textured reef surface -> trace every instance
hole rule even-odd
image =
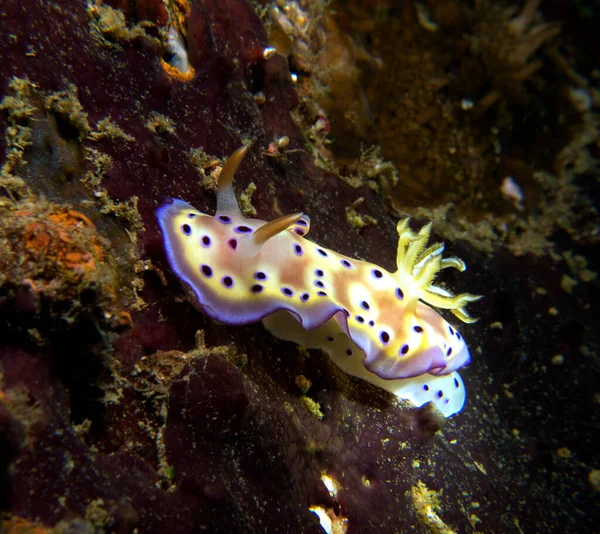
[[[600,73],[593,7],[556,1],[515,3],[442,1],[250,2],[243,0],[143,0],[79,1],[5,0],[0,5],[0,271],[0,504],[3,532],[349,532],[591,532],[598,529],[600,488],[599,289],[597,276]],[[444,271],[441,282],[456,291],[486,296],[469,308],[480,322],[462,327],[474,360],[462,374],[468,393],[466,408],[446,421],[430,404],[416,410],[382,390],[343,373],[322,353],[273,338],[260,324],[236,327],[218,324],[196,310],[169,266],[154,211],[168,197],[182,198],[203,212],[214,214],[216,181],[227,156],[244,143],[251,145],[234,183],[243,214],[265,220],[300,211],[311,217],[311,239],[325,247],[394,270],[397,220],[410,215],[421,225],[431,220],[448,253],[463,258],[470,267],[463,275]]]

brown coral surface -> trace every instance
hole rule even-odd
[[[536,2],[485,9],[492,2],[340,2],[334,11],[323,2],[248,2],[244,0],[114,0],[109,2],[6,0],[0,4],[0,131],[5,132],[0,175],[0,508],[5,532],[323,532],[329,520],[332,532],[591,532],[597,528],[599,451],[596,434],[600,416],[597,260],[592,251],[596,243],[597,155],[593,66],[580,76],[574,69],[584,39],[574,30],[585,13],[551,4],[547,13],[563,22],[561,37],[574,61],[540,52],[558,36],[557,24],[542,19]],[[409,212],[436,218],[435,232],[451,238],[446,247],[470,265],[464,274],[447,273],[443,281],[456,290],[486,295],[472,310],[481,322],[461,328],[473,353],[473,364],[462,373],[469,395],[464,411],[446,421],[428,407],[413,410],[374,387],[345,375],[320,353],[274,339],[259,325],[233,328],[210,321],[192,306],[166,261],[153,210],[167,197],[180,198],[211,214],[215,207],[214,183],[225,157],[248,141],[252,145],[235,179],[244,210],[266,220],[300,210],[311,216],[311,239],[335,250],[394,268],[397,216]],[[510,175],[526,190],[523,212],[504,198],[498,179]],[[518,148],[507,133],[526,113],[540,134]],[[514,56],[504,54],[505,40],[482,50],[483,38],[492,33],[520,41]],[[478,116],[465,114],[463,99],[481,104]],[[557,123],[573,127],[553,137]],[[546,98],[555,103],[540,114]]]

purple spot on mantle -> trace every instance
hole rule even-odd
[[[319,296],[323,296],[321,297],[328,296],[326,295],[328,294],[323,291],[318,291],[317,294]]]
[[[353,354],[353,351],[350,349],[347,349],[346,353],[349,357],[350,356]]]
[[[381,341],[385,344],[388,344],[390,340],[389,332],[383,331],[380,333],[380,337]]]
[[[348,260],[344,259],[340,261],[342,262],[341,263],[344,267],[348,268],[352,268],[352,265]]]
[[[202,246],[205,247],[209,247],[211,243],[211,240],[209,236],[206,235],[202,237],[201,242]]]
[[[400,350],[400,354],[402,355],[406,355],[407,354],[409,350],[409,347],[406,343],[405,346],[404,344]]]
[[[324,288],[324,283],[322,281],[318,280],[315,283],[316,286],[322,288]]]
[[[317,269],[315,272],[316,276],[321,277],[325,274],[324,273],[321,269]]]
[[[287,296],[289,297],[293,296],[293,290],[289,289],[291,288],[284,287],[283,289],[282,287],[282,293]]]
[[[258,280],[264,280],[268,277],[267,276],[264,272],[259,271],[254,274],[254,278]]]
[[[210,266],[203,264],[200,269],[203,274],[208,278],[212,277],[213,271],[212,273],[212,269]]]
[[[370,308],[370,306],[368,302],[366,301],[362,301],[361,303],[361,307],[366,310],[369,310]]]
[[[238,225],[235,229],[236,232],[241,233],[251,233],[252,231],[252,229],[247,226],[243,225],[239,226]]]
[[[382,278],[383,274],[379,269],[374,269],[373,268],[372,273],[375,278]]]
[[[254,293],[259,293],[263,290],[263,286],[258,284],[256,284],[251,287],[251,291]]]
[[[307,226],[307,222],[305,220],[301,219],[299,219],[296,224],[304,226]]]
[[[234,283],[232,278],[229,276],[225,276],[222,278],[222,282],[224,286],[229,288],[233,286]]]
[[[228,242],[229,246],[234,250],[236,250],[237,246],[237,240],[235,239],[230,239]]]
[[[231,223],[231,219],[229,216],[225,215],[219,215],[217,218],[219,221],[225,224],[229,224]]]
[[[295,233],[300,236],[302,236],[306,233],[302,230],[297,228],[296,230],[295,228]]]
[[[320,248],[317,248],[317,252],[322,256],[324,257],[328,257],[328,255],[326,251]]]
[[[418,333],[422,333],[423,332],[423,328],[422,327],[417,325],[413,327],[414,331]]]
[[[424,392],[425,391],[429,391],[430,388],[429,387],[426,383],[425,385],[423,385]]]
[[[301,300],[305,302],[309,300],[309,295],[308,293],[304,293],[303,295],[302,293]]]
[[[188,213],[188,218],[192,219],[196,217],[196,214],[194,213]]]
[[[191,233],[191,229],[190,225],[186,224],[183,224],[181,228],[184,234],[186,235],[190,235]]]
[[[403,292],[400,287],[396,289],[396,294],[398,298],[402,300],[404,296]]]
[[[303,253],[302,247],[298,244],[297,243],[294,247],[295,253],[299,256],[301,256]]]

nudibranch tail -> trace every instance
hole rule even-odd
[[[452,401],[437,403],[446,415],[462,407],[459,378],[454,381],[454,371],[469,362],[470,355],[463,337],[429,305],[448,309],[465,322],[473,322],[464,307],[480,297],[466,293],[455,295],[433,283],[439,270],[452,267],[462,271],[467,267],[459,258],[442,258],[444,247],[440,242],[427,246],[431,231],[431,223],[415,232],[410,229],[408,218],[398,222],[397,272],[391,273],[376,265],[348,257],[305,239],[311,220],[301,213],[287,215],[270,222],[245,218],[238,207],[233,188],[233,176],[248,149],[244,145],[226,161],[219,179],[215,217],[200,212],[181,200],[171,200],[156,211],[170,266],[191,292],[198,307],[209,316],[223,324],[240,325],[264,319],[267,326],[275,335],[284,339],[304,340],[308,346],[324,348],[341,368],[415,402],[432,397],[418,389],[433,384],[443,395],[452,393]],[[282,314],[293,322],[278,319]],[[289,333],[293,328],[300,329],[300,333]]]

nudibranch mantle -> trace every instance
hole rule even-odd
[[[426,248],[431,229],[429,224],[416,233],[411,230],[406,219],[398,223],[397,271],[393,273],[368,262],[356,260],[320,246],[305,238],[310,228],[310,219],[304,214],[292,214],[270,222],[245,218],[239,209],[232,185],[234,174],[247,149],[245,145],[233,154],[224,166],[219,179],[215,217],[200,212],[182,200],[171,199],[157,209],[157,216],[170,266],[187,287],[200,310],[215,320],[228,325],[243,325],[263,319],[267,329],[277,337],[297,342],[309,348],[321,348],[346,372],[375,384],[418,406],[431,400],[446,417],[460,411],[465,401],[464,385],[455,370],[470,362],[469,351],[462,336],[428,304],[450,310],[463,322],[474,322],[463,307],[480,297],[469,294],[454,295],[432,283],[438,270],[450,267],[465,270],[464,262],[456,258],[442,258],[443,245],[438,243]]]

